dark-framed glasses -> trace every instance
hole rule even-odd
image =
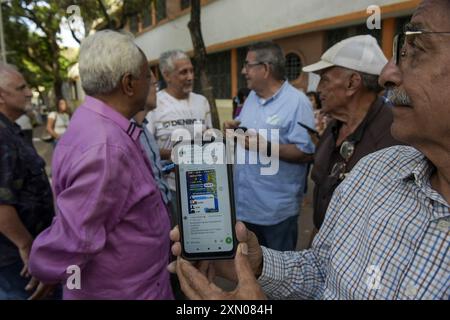
[[[393,56],[394,62],[397,66],[399,64],[400,58],[402,58],[406,57],[407,52],[406,51],[405,44],[408,37],[412,37],[427,34],[446,34],[450,35],[450,31],[436,31],[416,30],[408,30],[410,31],[405,31],[395,35],[393,42]]]
[[[251,62],[245,61],[243,65],[243,69],[248,70],[252,67],[260,65],[263,65],[267,63],[268,62],[255,61],[257,62]]]

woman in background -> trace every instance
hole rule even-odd
[[[306,94],[311,102],[313,108],[315,119],[316,130],[318,131],[320,135],[322,135],[326,128],[328,123],[328,119],[326,115],[322,112],[321,107],[321,102],[319,96],[317,92],[316,92],[311,91]]]
[[[47,123],[47,131],[54,139],[53,143],[56,147],[57,142],[61,136],[65,133],[69,124],[70,118],[69,108],[65,99],[60,99],[58,102],[57,111],[49,113]]]
[[[251,91],[247,88],[242,88],[240,89],[239,90],[237,96],[233,98],[233,109],[232,118],[235,119],[238,117],[243,107],[244,103],[250,92]]]

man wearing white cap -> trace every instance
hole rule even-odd
[[[369,35],[362,35],[346,39],[336,44],[323,54],[320,61],[304,68],[304,72],[314,72],[320,74],[321,78],[317,89],[322,103],[323,112],[327,113],[333,119],[322,136],[316,152],[312,174],[312,178],[315,183],[314,196],[314,224],[317,230],[322,225],[327,209],[335,189],[361,158],[373,152],[399,143],[391,136],[389,129],[393,120],[391,107],[387,105],[383,98],[378,96],[381,88],[378,84],[378,77],[382,69],[386,65],[387,61],[375,38]]]

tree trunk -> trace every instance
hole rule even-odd
[[[220,129],[220,122],[219,117],[212,86],[211,86],[209,78],[206,71],[207,55],[205,46],[201,30],[201,5],[200,0],[191,0],[191,19],[188,25],[194,49],[194,57],[196,68],[196,76],[199,76],[202,92],[210,103],[212,124],[215,129]]]
[[[59,99],[60,99],[64,98],[62,93],[62,89],[63,81],[60,76],[56,77],[55,76],[54,83],[53,87],[54,89],[55,101],[54,101],[55,103],[56,109],[58,104]]]

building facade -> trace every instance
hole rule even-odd
[[[286,54],[288,79],[294,86],[304,91],[308,89],[309,75],[302,73],[301,66],[316,62],[324,51],[335,43],[350,36],[361,34],[371,34],[376,37],[387,57],[392,56],[392,41],[394,36],[409,19],[415,7],[419,4],[420,0],[231,0],[203,0],[202,5],[201,19],[203,35],[208,54],[208,69],[217,99],[229,99],[237,93],[238,88],[245,86],[245,81],[241,75],[241,68],[245,59],[247,45],[257,41],[272,40],[279,44]],[[192,43],[187,25],[190,18],[190,0],[156,0],[150,8],[143,8],[141,13],[130,18],[127,25],[128,30],[135,34],[137,44],[143,49],[152,65],[156,68],[159,55],[166,50],[179,49],[192,53]],[[373,22],[375,11],[367,9],[374,4],[380,8],[381,29],[369,29],[366,23],[370,16]]]

